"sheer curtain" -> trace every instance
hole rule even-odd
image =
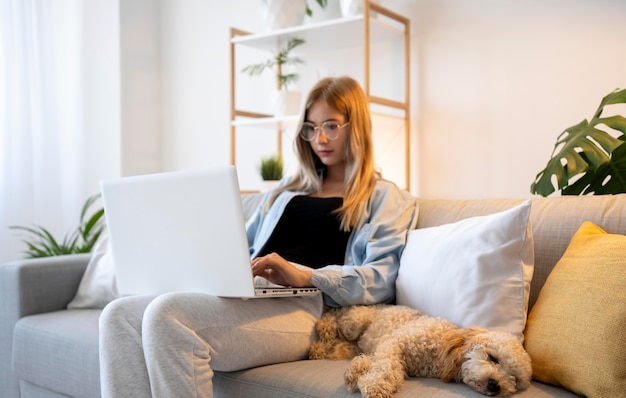
[[[60,237],[77,224],[81,205],[85,199],[83,171],[85,167],[81,149],[84,145],[82,97],[81,36],[81,0],[0,0],[0,263],[22,257],[23,246],[20,233],[8,229],[10,225],[42,225]]]

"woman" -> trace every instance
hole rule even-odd
[[[230,371],[305,358],[315,335],[314,327],[323,310],[323,305],[338,306],[394,302],[395,294],[394,285],[408,230],[414,227],[417,213],[415,201],[409,194],[379,176],[374,167],[369,105],[359,83],[348,77],[322,79],[309,93],[294,146],[301,165],[295,176],[284,179],[280,186],[265,196],[259,208],[246,225],[251,252],[253,274],[279,284],[299,287],[316,286],[324,294],[310,297],[244,300],[215,297],[203,294],[175,293],[154,297],[135,296],[116,300],[105,308],[100,321],[100,348],[102,393],[104,397],[211,397],[213,370]]]

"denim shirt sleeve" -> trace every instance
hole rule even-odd
[[[314,270],[311,283],[323,292],[325,304],[331,306],[340,306],[360,304],[392,303],[395,299],[395,281],[398,273],[400,258],[406,242],[408,231],[416,227],[418,210],[416,198],[387,181],[381,180],[377,184],[366,210],[362,216],[362,227],[352,233],[347,245],[345,265],[331,265]]]

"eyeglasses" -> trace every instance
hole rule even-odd
[[[315,126],[315,125],[309,122],[304,122],[300,131],[300,136],[306,141],[312,141],[316,138],[318,134],[318,130],[323,132],[327,139],[334,140],[338,138],[339,130],[348,125],[351,122],[347,122],[343,124],[340,124],[334,121],[326,121],[319,126]]]

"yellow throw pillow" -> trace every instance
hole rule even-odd
[[[555,266],[542,289],[534,306],[530,312],[525,333],[525,347],[532,358],[533,376],[537,380],[560,386],[588,397],[623,397],[626,391],[626,236],[608,233],[592,223],[586,221],[575,234],[563,256]]]

